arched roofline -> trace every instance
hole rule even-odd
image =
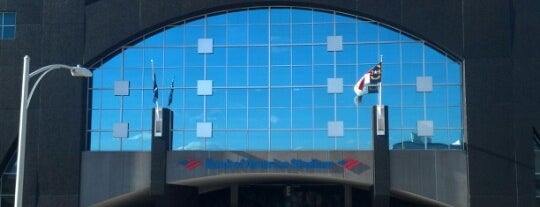
[[[203,8],[175,16],[171,18],[162,19],[154,24],[143,28],[130,35],[128,35],[123,39],[105,49],[95,56],[86,61],[84,65],[93,68],[99,67],[101,60],[111,58],[121,52],[122,47],[135,44],[143,39],[143,37],[152,35],[161,32],[164,27],[180,22],[193,20],[208,15],[216,14],[233,10],[243,10],[251,8],[278,7],[289,7],[303,9],[301,8],[312,9],[322,11],[331,11],[340,13],[344,15],[373,21],[379,23],[379,25],[386,27],[392,30],[401,31],[401,35],[405,35],[422,41],[435,50],[446,55],[455,61],[459,61],[464,60],[460,56],[433,40],[429,37],[423,36],[416,32],[397,23],[382,17],[360,11],[355,9],[339,7],[332,4],[320,2],[312,2],[308,3],[302,2],[278,1],[258,2],[248,1],[246,2],[236,3],[218,6]],[[379,13],[384,13],[384,10]],[[99,3],[99,1],[92,3]]]

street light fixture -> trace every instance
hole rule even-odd
[[[26,140],[27,112],[29,104],[36,87],[44,76],[52,70],[61,69],[66,69],[70,70],[72,76],[77,77],[92,77],[92,72],[89,70],[78,65],[74,67],[66,65],[58,64],[49,65],[38,69],[29,74],[30,57],[27,55],[24,57],[22,79],[21,96],[20,115],[18,136],[18,144],[16,177],[15,196],[15,207],[22,207],[24,173]],[[30,93],[28,93],[29,79],[39,74],[41,74],[32,87]]]

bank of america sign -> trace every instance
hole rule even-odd
[[[189,159],[181,160],[178,164],[183,166],[186,170],[193,170],[203,165],[207,169],[221,169],[225,170],[229,169],[236,170],[246,170],[269,169],[292,169],[296,170],[309,169],[330,169],[337,165],[349,170],[353,170],[358,165],[362,162],[352,158],[345,158],[336,162],[327,160],[310,159],[310,160],[295,159],[287,160],[281,160],[275,159],[271,161],[247,159],[242,159],[238,161],[234,161],[227,159],[223,160],[219,160],[208,158],[204,162],[196,159]]]

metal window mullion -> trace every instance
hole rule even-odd
[[[337,51],[332,51],[333,57],[333,78],[336,78],[337,74]],[[334,112],[334,120],[332,121],[337,121],[337,93],[333,93],[334,103],[334,108],[333,106]],[[333,35],[336,36],[336,12],[333,12]],[[334,149],[337,150],[337,137],[336,137],[332,140],[334,140]],[[327,43],[328,45],[328,40]]]
[[[185,114],[186,108],[186,57],[186,47],[187,46],[183,45],[182,50],[183,59],[182,66],[182,108],[181,108],[184,113],[182,113],[181,117],[183,125],[182,127],[181,125],[182,135],[181,139],[182,146],[186,146],[185,134],[186,130]],[[184,38],[181,43],[185,44],[185,33],[186,27],[182,26],[183,27],[182,32],[182,37]],[[181,149],[184,150],[186,149]]]
[[[120,80],[122,80],[124,79],[124,75],[125,59],[126,61],[125,54],[125,50],[123,50],[122,53],[122,60],[120,68]],[[123,112],[124,114],[123,99],[125,97],[121,96],[120,97],[120,104],[119,111],[120,109],[119,120],[121,124],[123,121]],[[119,138],[120,148],[119,150],[122,151],[123,145],[123,141],[125,141],[121,138]],[[144,55],[144,52],[143,53]]]
[[[250,56],[251,54],[249,48],[253,47],[252,46],[249,38],[250,30],[251,22],[250,24],[249,11],[247,14],[247,19],[246,28],[247,38],[248,38],[246,43],[248,52],[247,50],[246,75],[246,84],[244,87],[246,95],[246,109],[245,107],[246,113],[246,117],[245,115],[246,121],[246,130],[245,128],[246,134],[246,138],[245,136],[246,142],[246,150],[250,149],[249,148],[249,140],[250,142],[249,135],[249,94],[250,94],[248,89],[249,87],[249,78],[250,64],[251,66],[250,60]]]
[[[229,67],[228,60],[228,52],[227,48],[229,48],[228,41],[228,30],[229,28],[228,15],[226,15],[225,18],[225,61],[224,65],[225,75],[225,91],[224,89],[225,95],[225,141],[225,145],[228,150],[229,146],[229,140],[228,119],[229,114],[228,99],[229,99],[228,94],[229,96],[228,90],[229,86],[228,84],[229,70],[228,65]],[[228,14],[228,12],[224,13]]]
[[[251,25],[249,21],[250,17],[249,18],[249,13],[248,11],[246,15],[247,20],[247,24],[246,26],[248,35],[247,36],[248,38],[247,43],[248,51],[246,67],[246,86],[245,90],[246,96],[246,117],[245,115],[246,121],[246,150],[249,150],[249,145],[250,141],[249,136],[250,138],[249,121],[249,113],[250,109],[249,102],[249,98],[250,93],[249,88],[249,73],[250,69],[249,54],[249,49],[251,45],[249,41],[249,29]]]
[[[400,127],[404,126],[404,119],[403,115],[404,103],[403,84],[403,73],[404,75],[403,66],[403,44],[400,44],[400,52],[399,50],[400,56],[399,61],[400,83],[398,84],[400,91],[400,108],[399,112],[400,120]],[[401,144],[402,149],[405,149],[405,146],[403,138],[403,134],[401,134],[400,138]],[[403,132],[401,129],[400,132],[400,133],[404,133]]]
[[[268,15],[268,26],[267,24],[268,30],[268,41],[267,39],[268,47],[268,57],[267,55],[268,61],[268,66],[267,73],[268,77],[267,84],[268,95],[267,108],[268,108],[267,117],[268,121],[267,126],[268,146],[267,151],[271,151],[271,104],[270,106],[271,100],[271,64],[272,66],[271,59],[271,8],[269,8]]]
[[[140,112],[140,122],[141,130],[144,130],[144,126],[143,117],[145,116],[144,111],[144,102],[145,98],[144,94],[145,88],[144,82],[145,84],[145,71],[146,67],[144,67],[144,53],[142,59],[143,60],[142,62],[141,83],[141,87],[140,91],[141,95]],[[141,143],[143,143],[142,141],[141,139]],[[152,130],[151,128],[150,130]]]
[[[312,114],[311,121],[311,129],[312,149],[315,149],[315,103],[315,97],[314,99],[315,93],[315,89],[314,85],[315,81],[314,75],[315,77],[315,62],[314,64],[315,54],[314,50],[315,48],[314,31],[314,27],[315,25],[313,19],[313,9],[311,9],[311,23],[310,21],[311,27],[311,88],[311,110]]]
[[[425,77],[426,75],[426,71],[425,66],[426,62],[425,59],[425,44],[426,43],[422,42],[422,76]],[[427,105],[426,100],[427,102],[426,92],[423,92],[423,117],[425,121],[427,118]]]
[[[446,124],[447,128],[450,128],[450,122],[449,115],[450,117],[449,106],[450,105],[449,102],[450,98],[449,93],[449,84],[448,75],[449,77],[448,70],[448,58],[445,53],[445,56],[445,77],[445,82],[446,88],[445,86],[446,92],[446,107],[445,105],[446,111],[446,118],[447,122]],[[446,137],[449,142],[451,142],[450,138],[450,134],[449,130],[446,130]],[[450,144],[448,146],[450,149]]]
[[[290,16],[289,29],[290,37],[289,35],[290,51],[289,49],[290,54],[289,77],[290,78],[289,87],[289,132],[290,150],[293,150],[293,124],[292,126],[293,120],[293,114],[292,116],[293,108],[293,101],[292,103],[293,97],[293,71],[292,73],[293,67],[293,40],[292,38],[293,34],[292,25],[293,27],[292,16],[292,9],[291,9],[289,14]]]
[[[359,73],[358,69],[359,67],[358,54],[358,41],[359,43],[358,37],[359,33],[358,32],[358,20],[356,20],[355,23],[355,66],[356,70],[355,71],[355,77],[359,77]],[[356,140],[357,144],[356,149],[358,150],[360,149],[360,145],[359,126],[359,112],[358,107],[354,107],[356,108],[356,122],[355,126],[356,126],[355,132],[356,136]]]
[[[99,116],[100,117],[99,122],[99,127],[100,131],[102,129],[103,119],[103,93],[100,93],[100,97]],[[103,133],[99,132],[99,148],[101,152],[102,142],[102,134]],[[100,73],[100,87],[103,87],[103,73]],[[103,61],[102,62],[103,64]]]

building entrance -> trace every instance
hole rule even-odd
[[[260,184],[258,185],[243,185],[239,186],[238,201],[238,206],[241,207],[298,207],[327,207],[344,206],[344,188],[340,185],[323,185],[311,184],[307,185],[281,184]]]

